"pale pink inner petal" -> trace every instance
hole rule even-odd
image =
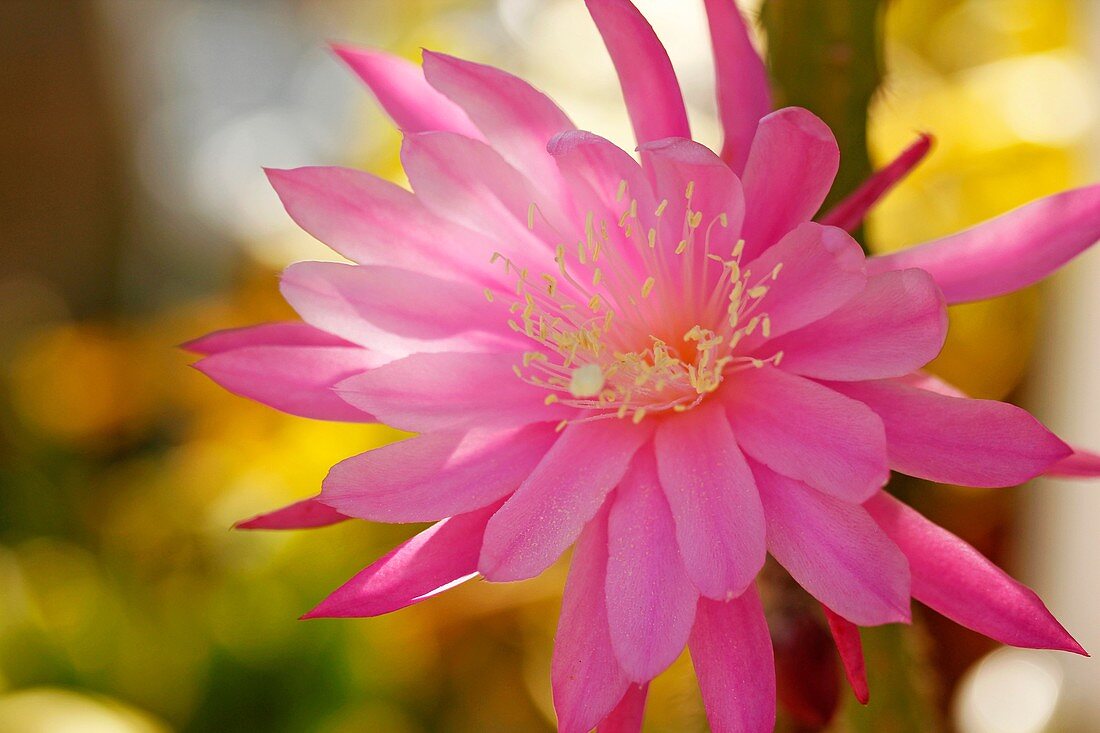
[[[770,355],[782,351],[783,369],[814,378],[846,381],[900,377],[922,367],[938,355],[946,338],[947,318],[943,297],[929,275],[920,270],[912,269],[870,277],[864,290],[830,315],[808,326],[767,343],[759,350]]]
[[[537,422],[554,422],[574,416],[575,410],[563,404],[545,405],[546,390],[516,378],[515,367],[520,361],[519,354],[443,353],[420,353],[403,358],[345,380],[336,385],[336,393],[350,404],[377,416],[380,421],[400,429],[416,432],[480,427],[488,429],[514,427]]]
[[[501,327],[504,310],[488,301],[484,293],[469,284],[442,279],[409,270],[381,265],[363,266],[329,262],[297,262],[284,271],[279,285],[283,296],[305,321],[321,329],[372,349],[396,356],[428,351],[495,351],[504,348],[520,348],[521,338]]]
[[[606,507],[587,523],[575,549],[563,597],[555,639],[551,670],[554,706],[558,714],[558,733],[587,733],[612,712],[630,687],[630,682],[620,666],[612,649],[604,589],[607,559],[607,511]]]
[[[804,222],[746,266],[755,279],[764,276],[767,289],[759,304],[759,317],[766,320],[759,329],[739,340],[738,352],[749,353],[769,338],[776,338],[814,322],[828,315],[862,291],[866,283],[863,252],[852,238],[839,229]]]
[[[738,595],[752,582],[765,561],[765,531],[762,507],[751,473],[738,447],[721,405],[713,402],[665,419],[658,427],[655,444],[660,481],[675,519],[676,535],[688,574],[701,594],[712,598],[723,599]]]
[[[743,178],[746,202],[746,220],[743,236],[746,241],[746,258],[754,258],[798,225],[811,220],[828,194],[839,166],[839,150],[831,131],[822,121],[805,109],[790,107],[773,112],[761,120],[752,143]]]
[[[781,474],[804,482],[815,488],[847,501],[863,501],[884,485],[889,477],[885,435],[881,419],[866,406],[819,384],[773,367],[766,366],[739,372],[731,378],[729,388],[723,393],[738,444],[753,458]]]
[[[492,581],[519,580],[535,576],[551,565],[576,539],[586,522],[598,512],[608,494],[624,476],[636,451],[648,440],[651,430],[648,426],[635,426],[626,421],[598,421],[571,423],[531,474],[489,524],[478,569]]]
[[[800,482],[784,477],[757,463],[753,463],[753,471],[765,510],[768,550],[800,585],[835,612],[854,623],[865,626],[909,621],[909,570],[905,556],[859,504],[845,502],[817,491]]]
[[[624,671],[634,682],[648,682],[672,663],[684,649],[693,623],[698,594],[687,574],[677,546],[673,517],[659,484],[651,449],[645,449],[635,457],[634,464],[615,492],[609,518],[608,535],[609,554],[606,585],[608,612],[613,647]]]

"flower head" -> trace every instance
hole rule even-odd
[[[555,648],[553,683],[561,731],[585,731],[610,720],[637,728],[647,684],[689,646],[714,731],[771,729],[775,693],[771,641],[754,582],[768,552],[823,605],[860,698],[866,698],[856,627],[908,620],[911,595],[969,627],[1006,643],[1081,651],[1036,597],[960,541],[881,491],[891,470],[953,484],[1006,487],[1052,469],[1087,475],[1096,469],[1020,408],[966,398],[920,371],[943,347],[947,304],[994,296],[1035,282],[1100,237],[1100,187],[1083,189],[1031,204],[969,231],[886,257],[867,259],[850,234],[870,205],[928,151],[927,136],[834,211],[813,222],[837,172],[839,152],[827,126],[803,108],[771,109],[765,74],[732,0],[708,0],[726,139],[720,155],[692,139],[676,77],[651,28],[628,0],[587,0],[616,66],[639,143],[637,157],[574,125],[551,100],[515,76],[484,66],[425,51],[423,71],[377,51],[338,48],[406,134],[401,155],[412,193],[361,172],[329,167],[268,172],[289,213],[300,225],[356,264],[297,263],[282,276],[282,293],[304,320],[212,335],[190,345],[207,356],[197,366],[227,388],[292,413],[325,419],[383,422],[420,435],[349,459],[332,468],[319,497],[253,520],[248,526],[318,526],[350,517],[389,522],[438,522],[363,571],[313,611],[312,616],[366,616],[397,610],[478,574],[493,582],[534,577],[575,544]]]

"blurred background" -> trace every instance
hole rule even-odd
[[[578,0],[2,0],[0,18],[0,733],[186,733],[263,730],[272,733],[552,731],[548,664],[564,567],[520,585],[473,584],[379,620],[296,621],[324,595],[415,529],[354,523],[299,533],[232,532],[232,522],[314,493],[331,463],[397,437],[385,427],[326,424],[288,417],[223,392],[192,369],[176,345],[210,330],[293,316],[277,294],[277,271],[293,260],[333,257],[291,224],[262,175],[261,166],[352,164],[401,181],[395,132],[325,45],[330,39],[378,46],[415,58],[421,46],[501,65],[550,92],[580,126],[629,144],[629,129],[611,66]],[[879,208],[864,233],[872,250],[889,250],[962,228],[1039,196],[1100,179],[1100,3],[1092,0],[792,0],[749,1],[742,7],[763,23],[781,98],[810,106],[832,122],[846,150],[846,174],[889,159],[922,130],[938,138],[930,159]],[[865,634],[873,704],[861,709],[844,687],[820,620],[774,578],[769,611],[780,659],[783,731],[959,731],[963,733],[1100,732],[1098,664],[1051,654],[1006,650],[919,609],[913,627],[873,629]],[[1100,388],[1093,383],[1100,357],[1100,251],[1037,288],[995,301],[953,309],[950,342],[933,369],[976,396],[1021,400],[1067,437],[1100,449]],[[1037,588],[1087,648],[1100,650],[1098,487],[1047,481],[1022,489],[991,491],[899,483],[908,500]],[[702,2],[646,0],[639,3],[658,29],[681,75],[698,139],[718,144]],[[646,731],[705,731],[707,727],[686,657],[652,686]],[[814,97],[823,72],[854,87],[854,111]],[[826,38],[832,66],[808,63],[803,38]]]

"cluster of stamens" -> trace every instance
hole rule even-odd
[[[687,185],[681,235],[668,256],[658,228],[644,226],[637,204],[622,181],[615,200],[625,206],[617,225],[623,236],[613,240],[608,222],[587,214],[584,238],[573,247],[559,244],[554,252],[557,274],[531,272],[498,253],[493,255],[516,280],[515,297],[509,299],[509,327],[537,343],[514,368],[518,378],[547,390],[546,404],[559,402],[586,410],[584,420],[618,417],[640,422],[648,413],[689,410],[717,389],[730,371],[779,363],[782,351],[764,359],[736,354],[737,344],[758,330],[768,338],[772,321],[759,307],[782,268],[781,264],[757,278],[741,265],[744,241],[740,240],[724,255],[712,251],[714,228],[729,226],[726,213],[717,214],[703,227],[704,212],[693,210],[694,183]],[[659,227],[670,203],[663,199],[652,214]],[[531,205],[527,225],[532,229],[538,209]],[[683,259],[678,273],[670,266],[675,259]],[[486,289],[486,298],[494,302],[493,291]]]

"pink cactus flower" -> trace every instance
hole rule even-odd
[[[998,296],[1039,281],[1100,238],[1100,185],[1039,200],[967,231],[883,257],[867,258],[849,234],[876,200],[924,156],[931,141],[926,135],[835,210],[813,222],[838,170],[838,148],[828,127],[804,108],[772,109],[764,68],[732,0],[705,0],[714,42],[724,146],[720,156],[691,138],[681,93],[664,48],[629,0],[587,0],[615,64],[638,142],[637,158],[595,134],[578,130],[552,101],[522,80],[491,67],[425,51],[423,69],[376,50],[336,47],[405,134],[401,154],[412,192],[365,173],[333,167],[269,171],[270,180],[296,223],[355,264],[297,262],[283,274],[281,291],[303,320],[220,332],[191,343],[201,371],[229,390],[293,414],[326,420],[383,422],[419,435],[348,459],[331,469],[320,495],[240,525],[258,528],[317,527],[352,517],[381,522],[437,522],[362,571],[307,615],[315,617],[373,616],[401,609],[476,576],[500,583],[536,576],[575,544],[555,644],[551,679],[560,732],[638,731],[648,683],[689,648],[713,731],[769,731],[775,722],[774,662],[768,628],[754,582],[769,552],[823,606],[857,697],[868,699],[857,627],[909,621],[911,596],[969,628],[1007,644],[1084,652],[1034,595],[957,538],[882,491],[891,470],[939,482],[982,487],[1013,486],[1043,473],[1098,475],[1098,457],[1071,449],[1026,412],[1006,403],[969,399],[920,371],[942,348],[947,327],[946,305]]]

